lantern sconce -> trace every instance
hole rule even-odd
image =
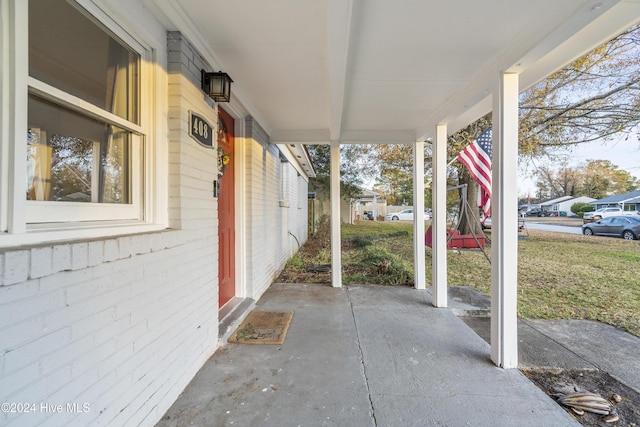
[[[217,102],[230,102],[230,88],[233,81],[227,73],[221,72],[212,72],[208,73],[201,69],[201,87],[207,94],[212,99]]]

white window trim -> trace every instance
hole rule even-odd
[[[163,80],[156,75],[157,52],[151,46],[133,38],[134,32],[128,31],[92,3],[81,0],[78,1],[89,13],[141,55],[140,72],[140,103],[141,109],[140,126],[100,110],[100,119],[105,119],[132,132],[140,139],[139,144],[141,152],[138,163],[140,173],[133,185],[141,189],[137,193],[140,198],[135,214],[118,215],[121,219],[109,220],[104,216],[97,215],[94,221],[74,222],[72,215],[60,222],[29,224],[27,219],[27,210],[36,207],[39,211],[55,202],[44,203],[25,200],[26,165],[23,145],[13,142],[25,140],[27,132],[28,98],[29,92],[50,100],[52,95],[57,103],[90,115],[94,106],[30,77],[28,73],[28,2],[23,0],[1,0],[0,65],[3,77],[0,88],[0,119],[3,125],[0,132],[0,247],[52,242],[69,239],[105,237],[166,229],[167,215],[160,210],[167,205],[167,197],[161,193],[167,190],[160,177],[167,169],[161,162],[165,159],[154,135],[158,135],[159,125],[155,117],[167,105],[156,102]],[[95,208],[109,210],[109,204],[96,204]],[[69,207],[61,205],[63,211]]]
[[[290,208],[289,173],[288,166],[290,163],[286,157],[280,156],[279,159],[279,190],[280,194],[279,201],[279,207]]]

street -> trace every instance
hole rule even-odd
[[[582,234],[582,228],[577,226],[561,225],[543,223],[531,222],[528,219],[526,222],[526,226],[528,229],[532,229],[546,231],[567,233],[574,234]]]

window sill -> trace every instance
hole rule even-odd
[[[82,241],[122,236],[127,235],[161,231],[167,229],[166,225],[143,223],[139,221],[118,222],[110,221],[95,221],[91,222],[47,223],[29,225],[26,233],[14,234],[0,233],[0,249],[28,247],[60,243],[70,243],[74,241]]]

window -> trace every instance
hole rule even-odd
[[[279,167],[278,171],[279,177],[279,203],[280,207],[290,207],[290,191],[289,184],[290,186],[289,169],[289,161],[281,151],[279,154]]]
[[[29,0],[29,76],[28,129],[26,141],[26,177],[27,223],[102,220],[143,219],[141,202],[143,145],[145,133],[141,125],[141,92],[140,87],[141,49],[134,49],[71,3],[64,0]]]

